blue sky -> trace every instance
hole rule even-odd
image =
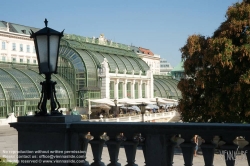
[[[181,54],[179,50],[186,42],[189,35],[196,34],[201,34],[205,36],[211,36],[213,33],[225,19],[226,9],[238,0],[175,0],[127,0],[125,1],[117,0],[50,0],[36,1],[32,0],[6,0],[0,2],[0,8],[1,20],[14,23],[40,28],[44,28],[44,19],[47,18],[49,22],[48,26],[59,31],[65,29],[65,33],[71,34],[75,34],[88,37],[98,37],[102,32],[106,38],[121,43],[140,47],[149,48],[153,53],[158,54],[163,58],[167,59],[171,63],[174,68],[181,60]]]

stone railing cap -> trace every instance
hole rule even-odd
[[[21,116],[17,117],[17,122],[19,123],[21,122],[30,123],[28,122],[33,123],[45,123],[43,122],[48,123],[65,123],[80,122],[81,120],[81,116],[79,115],[64,115],[62,116]]]

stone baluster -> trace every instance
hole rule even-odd
[[[224,154],[224,158],[225,160],[226,166],[234,166],[235,164],[236,157],[238,149],[239,146],[235,144],[234,143],[233,141],[235,140],[236,136],[235,136],[231,134],[232,135],[225,135],[221,137],[222,139],[225,143],[225,144],[221,146],[221,150],[220,152],[223,156]]]
[[[148,134],[144,133],[146,134],[145,142],[143,146],[143,150],[146,166],[151,166],[155,165],[160,166],[165,166],[167,165],[167,161],[166,157],[167,153],[166,138],[166,136],[165,135],[155,134]]]
[[[118,157],[120,148],[120,144],[123,143],[121,142],[126,140],[126,139],[123,134],[124,133],[109,133],[109,135],[110,139],[106,142],[107,145],[110,158],[110,162],[112,162],[106,166],[121,166],[121,164],[116,161],[118,161]]]
[[[135,164],[135,159],[138,143],[139,145],[140,138],[141,140],[140,134],[133,135],[135,134],[131,132],[125,132],[125,134],[126,138],[127,138],[125,142],[123,142],[124,147],[126,155],[127,161],[128,164],[125,166],[137,166],[137,164]]]
[[[200,145],[202,152],[205,164],[205,166],[213,166],[214,155],[214,151],[216,146],[213,142],[213,137],[215,137],[211,134],[201,134],[202,140],[201,139],[202,143],[202,144]]]
[[[89,140],[90,141],[94,139],[93,135],[92,137],[89,131],[88,133],[83,134],[79,134],[80,148],[81,150],[85,152],[85,156],[86,157]],[[89,162],[87,160],[86,162],[86,158],[85,158],[85,162],[84,162],[83,166],[89,166]]]
[[[72,131],[71,130],[70,136],[70,140],[69,144],[70,146],[70,150],[72,151],[76,150],[77,151],[82,151],[83,153],[79,154],[84,156],[85,157],[80,159],[85,161],[83,162],[85,163],[80,163],[74,165],[79,166],[77,165],[85,166],[89,166],[88,160],[87,162],[86,159],[86,152],[87,148],[86,143],[89,142],[85,140],[85,136],[87,133],[88,132],[84,133],[80,133]]]
[[[173,166],[173,160],[175,147],[177,144],[175,137],[175,135],[167,135],[166,138],[167,155],[167,166]]]
[[[181,136],[184,140],[184,142],[180,144],[180,146],[182,150],[185,166],[192,166],[193,164],[193,158],[194,150],[196,145],[192,140],[192,139],[194,136],[193,134],[185,133],[186,134],[182,134]]]
[[[94,162],[90,164],[92,165],[90,166],[105,166],[105,165],[102,161],[101,163],[101,159],[103,148],[104,142],[108,140],[109,140],[109,138],[105,132],[101,134],[97,132],[92,132],[92,133],[94,137],[95,138],[91,141],[90,142],[91,146],[94,159]]]
[[[246,158],[248,162],[248,165],[250,165],[250,144],[247,145],[242,149],[244,154],[240,154],[242,155],[246,155]],[[246,135],[245,138],[246,141],[250,142],[250,135]],[[241,156],[241,158],[242,160],[244,156]]]

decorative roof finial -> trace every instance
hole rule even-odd
[[[44,21],[46,28],[48,23],[48,22],[46,18],[45,17],[45,21]]]

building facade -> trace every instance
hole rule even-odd
[[[179,81],[181,78],[185,78],[184,69],[183,65],[183,61],[181,62],[176,66],[174,68],[171,72],[172,77],[177,80]]]
[[[131,46],[113,42],[106,39],[103,34],[96,38],[91,38],[74,35],[65,34],[60,43],[58,66],[58,74],[52,77],[57,82],[56,89],[57,97],[63,108],[68,109],[76,107],[86,108],[88,105],[88,99],[124,99],[128,98],[133,99],[161,97],[168,98],[177,99],[181,97],[176,87],[176,82],[170,77],[155,77],[155,74],[159,73],[159,69],[153,71],[149,64],[149,59],[153,61],[159,61],[159,57],[141,53],[137,54]],[[0,21],[0,40],[1,44],[0,55],[0,72],[2,73],[0,77],[0,88],[2,95],[0,95],[0,117],[4,117],[11,112],[19,112],[15,115],[22,115],[30,111],[37,110],[36,105],[38,104],[41,94],[41,87],[40,82],[44,80],[43,76],[39,75],[36,56],[34,48],[34,43],[29,34],[30,29],[35,32],[40,29],[31,27]]]
[[[161,58],[160,61],[160,74],[163,75],[171,75],[171,70],[172,72],[173,68],[169,62],[165,59]]]
[[[160,73],[160,55],[155,54],[150,50],[146,48],[138,47],[133,46],[131,49],[144,61],[147,63],[150,69],[154,76],[155,75],[159,75]]]

